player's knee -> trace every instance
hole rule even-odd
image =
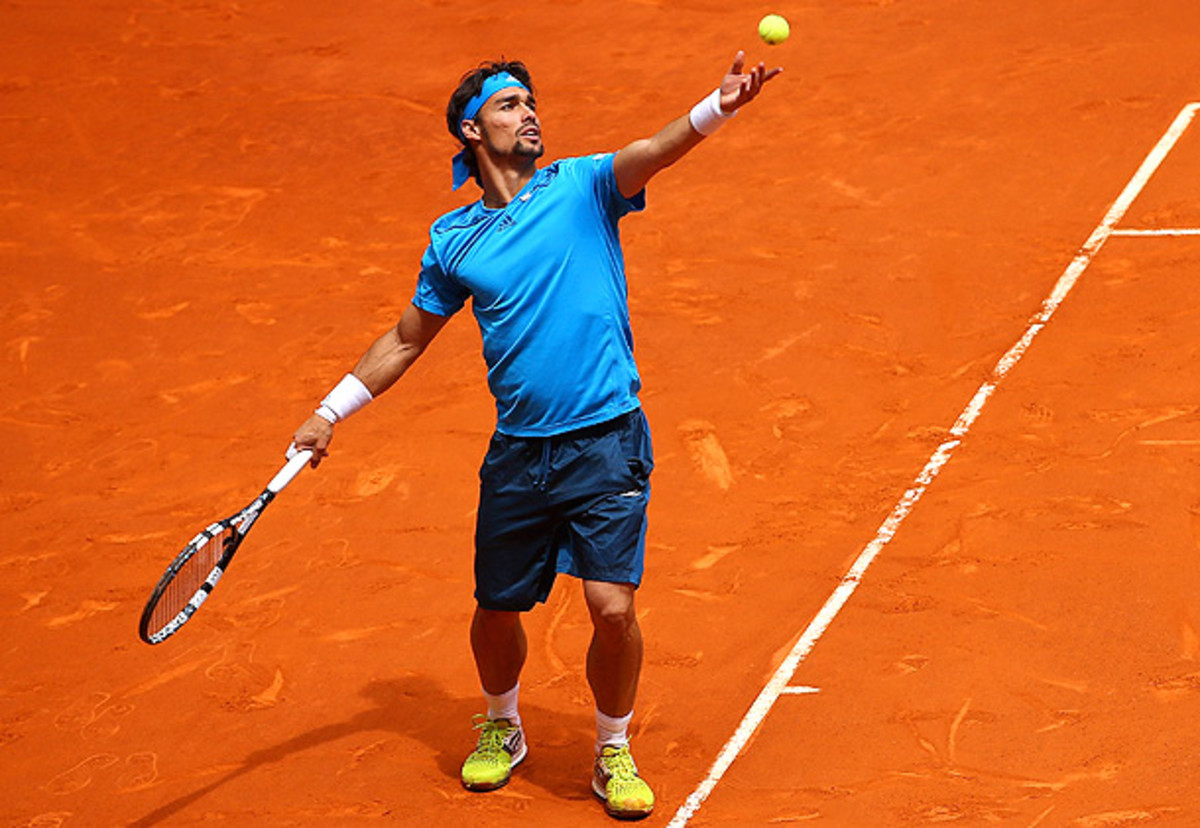
[[[618,590],[607,590],[589,600],[589,608],[595,630],[597,634],[607,638],[618,639],[626,639],[637,626],[637,620],[632,591]]]

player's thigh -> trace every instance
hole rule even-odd
[[[536,454],[527,441],[495,435],[480,471],[480,497],[476,520],[474,565],[477,603],[488,610],[525,611],[544,598],[553,580],[558,531],[556,518],[545,497],[534,485]]]
[[[639,584],[643,567],[650,494],[650,475],[654,464],[649,432],[643,414],[638,410],[628,417],[624,426],[597,443],[594,450],[608,455],[595,463],[599,467],[620,470],[615,477],[602,483],[570,516],[569,527],[571,544],[577,572],[582,579],[613,583]]]

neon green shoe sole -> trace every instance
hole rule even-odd
[[[476,748],[464,761],[461,772],[462,785],[469,790],[480,792],[490,791],[504,786],[510,779],[512,770],[526,757],[527,749],[522,727],[511,724],[507,719],[489,720],[484,716],[477,714],[475,728],[480,731]]]

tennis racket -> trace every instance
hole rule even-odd
[[[279,492],[288,485],[310,460],[313,451],[304,449],[291,457],[253,502],[232,516],[212,524],[195,536],[169,566],[155,588],[144,609],[139,623],[139,635],[147,644],[158,644],[177,632],[203,604],[226,570],[247,533]]]

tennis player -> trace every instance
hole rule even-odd
[[[475,543],[476,608],[469,636],[488,711],[476,717],[477,745],[462,766],[462,785],[473,791],[501,788],[528,752],[518,704],[519,679],[528,649],[520,615],[547,599],[558,571],[580,578],[593,627],[585,670],[595,700],[597,729],[592,787],[612,817],[639,818],[651,814],[655,797],[630,756],[629,733],[644,648],[635,610],[635,592],[642,578],[652,456],[650,434],[639,403],[640,380],[634,357],[618,220],[645,207],[645,187],[654,175],[676,162],[752,100],[782,69],[748,68],[740,51],[719,87],[652,137],[632,142],[618,152],[563,159],[539,168],[545,147],[530,73],[521,62],[487,62],[464,76],[447,105],[448,130],[462,146],[452,163],[455,189],[473,178],[483,197],[434,221],[414,297],[396,325],[376,341],[294,435],[295,447],[314,449],[314,466],[327,451],[336,424],[394,385],[469,298],[481,332],[489,386],[497,405],[497,425],[482,465]]]

